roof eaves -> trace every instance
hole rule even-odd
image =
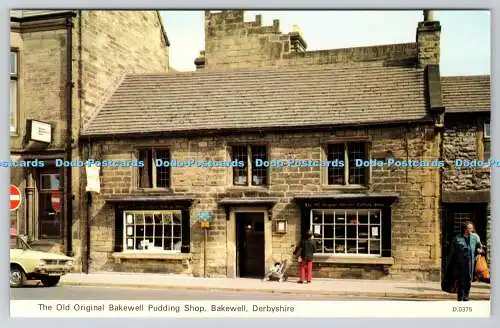
[[[255,128],[257,127],[239,128],[219,128],[203,129],[168,131],[151,131],[114,133],[94,133],[85,129],[80,136],[91,139],[136,139],[152,137],[184,137],[188,135],[200,135],[200,133],[221,135],[225,134],[246,133],[250,132],[255,133],[262,133],[279,131],[292,132],[297,132],[317,130],[328,130],[342,128],[355,128],[361,126],[370,127],[391,126],[395,125],[418,124],[433,123],[433,118],[426,116],[419,119],[405,120],[406,119],[387,121],[352,123],[342,123],[323,125],[286,126],[267,127]],[[89,122],[88,126],[92,125]]]

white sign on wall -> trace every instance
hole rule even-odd
[[[87,192],[91,192],[100,193],[100,167],[98,166],[87,166],[86,169],[87,183],[86,190]]]
[[[35,141],[47,143],[51,143],[52,132],[52,128],[51,124],[42,122],[41,121],[29,120],[28,127],[29,125],[29,139]]]

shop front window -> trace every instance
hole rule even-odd
[[[159,211],[150,210],[146,211],[124,211],[124,245],[123,249],[127,251],[158,252],[169,252],[180,253],[182,244],[182,216],[181,211]]]
[[[382,256],[382,211],[378,209],[336,209],[334,210],[311,210],[310,229],[314,234],[318,247],[315,253],[325,255],[365,255]]]

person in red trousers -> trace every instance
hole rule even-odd
[[[300,267],[300,274],[299,283],[311,283],[312,279],[312,262],[316,244],[312,238],[313,234],[310,230],[300,242],[300,244],[295,248],[294,253],[295,256],[300,253],[299,257]]]

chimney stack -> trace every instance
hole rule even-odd
[[[440,60],[440,38],[441,26],[439,21],[434,20],[434,12],[431,10],[423,10],[424,21],[418,23],[416,38],[417,45],[418,65],[419,68],[424,68],[428,65],[438,65]]]
[[[292,27],[292,32],[289,33],[290,39],[291,48],[292,52],[304,52],[307,48],[307,44],[303,38],[301,29],[300,29],[298,25],[294,24]]]
[[[205,64],[206,60],[205,55],[205,51],[200,51],[199,57],[196,58],[194,62],[194,63],[196,66],[196,70],[201,70],[205,68]]]

